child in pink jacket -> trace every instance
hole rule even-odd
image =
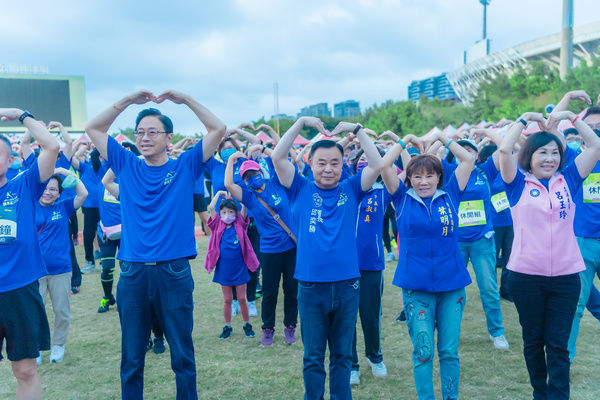
[[[221,283],[224,300],[223,308],[225,325],[219,339],[227,339],[234,333],[231,326],[233,291],[234,286],[244,322],[243,330],[246,337],[254,337],[255,334],[249,321],[248,303],[246,297],[246,285],[250,278],[248,270],[254,271],[258,268],[259,263],[246,232],[249,221],[247,217],[245,205],[239,212],[237,203],[224,191],[219,191],[214,197],[209,206],[210,217],[207,223],[212,232],[205,261],[205,267],[209,273],[215,271],[213,282]],[[224,197],[219,206],[219,213],[215,213],[215,208],[220,197]]]

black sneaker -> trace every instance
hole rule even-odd
[[[164,337],[158,338],[155,337],[154,340],[153,352],[156,354],[160,354],[164,353],[166,349],[164,341]]]
[[[406,319],[405,311],[403,309],[400,314],[396,320],[397,322],[402,323],[406,323],[407,320]]]
[[[115,304],[114,303],[114,302],[111,304],[111,300],[105,297],[102,298],[101,303],[98,309],[98,313],[104,313],[109,311],[110,305]]]
[[[233,329],[231,326],[225,325],[227,326],[224,326],[223,330],[219,337],[221,339],[228,339],[233,333]]]
[[[246,337],[251,338],[255,337],[255,334],[253,330],[252,325],[248,322],[243,325],[243,330]]]

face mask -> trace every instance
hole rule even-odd
[[[20,159],[16,158],[15,159],[10,167],[12,169],[18,169],[22,166],[21,165]]]
[[[359,172],[366,167],[367,167],[368,163],[369,162],[358,162],[356,167],[357,173]]]
[[[233,148],[229,148],[220,152],[220,155],[223,161],[226,162],[228,161],[229,157],[235,153],[236,151],[237,150]]]
[[[576,151],[580,150],[582,143],[578,141],[569,141],[568,143],[567,141],[567,146],[573,150]]]
[[[249,182],[248,185],[251,188],[257,190],[255,189],[260,189],[263,185],[264,184],[264,180],[261,174],[258,174],[251,177]]]
[[[221,216],[221,219],[225,224],[229,225],[233,223],[237,218],[237,215],[233,214],[227,214],[229,215]]]

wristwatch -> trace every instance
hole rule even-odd
[[[357,134],[359,130],[363,129],[363,126],[359,123],[357,123],[355,129],[353,130],[353,134],[355,135]]]
[[[29,111],[25,110],[18,119],[21,124],[23,124],[24,119],[28,117],[35,119],[35,118]]]

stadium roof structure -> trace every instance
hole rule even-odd
[[[498,74],[513,71],[518,67],[533,61],[541,61],[553,67],[559,67],[560,61],[561,34],[557,33],[523,43],[477,59],[447,74],[447,78],[462,102],[468,103],[476,91],[481,82]],[[573,65],[579,64],[582,59],[590,60],[600,47],[600,21],[582,26],[573,28]]]

